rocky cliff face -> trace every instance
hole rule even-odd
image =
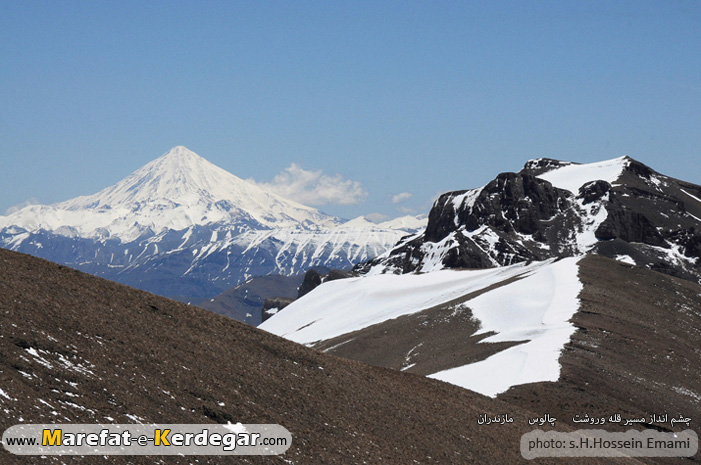
[[[369,273],[429,271],[444,268],[482,268],[512,264],[517,262],[594,253],[635,264],[693,281],[701,281],[701,187],[665,176],[628,157],[585,165],[548,159],[531,160],[518,173],[503,173],[481,188],[443,194],[432,207],[425,232],[406,239],[391,251],[365,264],[355,267],[358,271]]]

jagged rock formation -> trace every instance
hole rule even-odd
[[[425,232],[407,239],[386,254],[356,267],[357,271],[365,273],[427,271],[444,268],[481,268],[511,264],[518,262],[593,253],[623,260],[697,282],[701,279],[701,187],[662,175],[628,156],[617,159],[584,165],[547,159],[530,160],[519,173],[503,173],[481,188],[443,194],[432,206]]]
[[[306,272],[298,293],[297,298],[299,298],[310,292],[315,288],[322,283],[322,277],[315,269],[311,269]]]

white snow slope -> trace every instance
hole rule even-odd
[[[496,334],[485,339],[480,342],[528,341],[491,356],[485,360],[433,374],[429,376],[491,396],[495,396],[515,385],[537,382],[557,381],[560,373],[559,357],[561,351],[576,329],[569,321],[579,308],[578,294],[583,287],[577,276],[578,268],[575,264],[580,258],[572,257],[536,269],[530,276],[476,297],[465,304],[481,322],[481,328],[476,334],[494,331]]]
[[[575,329],[568,321],[577,310],[579,303],[577,296],[582,287],[577,277],[577,257],[555,261],[551,260],[482,270],[443,270],[430,273],[397,275],[387,274],[339,280],[325,283],[263,323],[260,328],[296,342],[311,344],[345,334],[407,314],[415,313],[514,277],[524,278],[465,302],[482,325],[478,333],[497,332],[482,342],[525,341],[482,361],[438,373],[430,376],[488,395],[494,396],[514,385],[542,381],[556,381],[559,376],[559,353]]]
[[[574,163],[559,167],[538,176],[540,178],[548,181],[556,187],[567,190],[576,195],[580,187],[589,182],[597,180],[602,180],[612,184],[620,177],[624,169],[629,164],[629,160],[626,156],[618,158],[586,164],[576,164]]]

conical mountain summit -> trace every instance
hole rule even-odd
[[[197,301],[214,296],[255,276],[274,274],[289,276],[301,273],[312,267],[346,269],[386,251],[402,237],[419,229],[422,222],[404,220],[377,225],[348,222],[285,198],[242,179],[213,164],[185,147],[178,146],[140,168],[119,182],[96,193],[52,205],[32,205],[0,219],[0,247],[27,253],[158,294],[187,301]]]
[[[178,146],[137,170],[119,182],[93,195],[83,196],[49,206],[30,206],[0,220],[0,226],[12,224],[30,230],[67,230],[80,237],[115,237],[125,242],[137,238],[147,230],[157,234],[167,229],[181,230],[191,226],[215,223],[246,223],[252,229],[264,229],[280,227],[292,227],[309,228],[339,224],[339,219],[322,213],[315,209],[281,197],[239,178],[184,147]]]

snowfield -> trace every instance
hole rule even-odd
[[[558,261],[552,260],[480,270],[444,270],[423,274],[377,275],[326,282],[263,323],[260,328],[299,343],[311,344],[355,331],[404,315],[415,313],[486,288],[512,278],[520,279],[464,302],[482,325],[477,333],[496,332],[481,342],[519,341],[523,343],[505,350],[479,362],[436,373],[431,376],[493,397],[514,385],[558,379],[560,370],[558,360],[560,352],[575,330],[569,320],[579,307],[578,295],[582,286],[577,276],[579,256]]]
[[[577,297],[583,286],[578,278],[577,257],[572,257],[537,268],[534,272],[525,278],[494,290],[470,300],[466,304],[481,323],[481,328],[476,334],[497,332],[480,342],[527,341],[522,344],[509,348],[482,361],[433,374],[429,376],[491,396],[495,396],[513,386],[534,382],[557,381],[560,373],[559,355],[561,351],[576,329],[569,321],[579,308],[579,301]]]
[[[323,284],[310,293],[286,307],[281,313],[261,324],[260,328],[299,343],[310,344],[361,329],[393,318],[427,309],[524,273],[541,264],[527,266],[522,263],[508,267],[466,271],[444,270],[429,273],[400,275],[384,274],[332,281]]]
[[[589,182],[596,180],[603,180],[613,185],[620,177],[624,169],[629,164],[629,160],[626,156],[617,158],[588,164],[571,164],[557,168],[551,170],[538,176],[540,178],[548,181],[555,187],[567,190],[577,195],[580,187]]]

